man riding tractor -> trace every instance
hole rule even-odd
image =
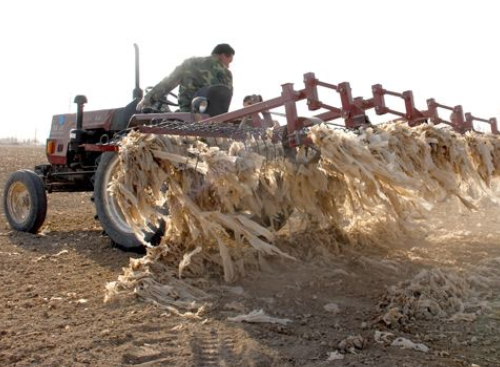
[[[233,78],[229,66],[233,60],[235,52],[233,48],[228,44],[219,44],[213,50],[211,55],[206,57],[195,57],[187,59],[183,63],[176,67],[173,72],[162,80],[149,91],[137,105],[137,111],[142,112],[160,112],[162,105],[177,105],[164,99],[166,95],[171,94],[172,90],[179,86],[178,104],[179,112],[190,112],[196,97],[201,97],[213,102],[204,107],[208,110],[199,112],[214,116],[228,111],[233,91]],[[199,105],[201,100],[197,100]]]

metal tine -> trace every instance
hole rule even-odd
[[[266,138],[268,138],[264,136],[263,138],[261,135],[260,139],[263,141],[265,148],[266,146],[265,152],[266,150],[266,161],[270,160],[269,159],[268,152],[269,154],[268,147],[266,142]]]

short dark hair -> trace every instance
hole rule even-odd
[[[262,102],[263,100],[262,96],[260,95],[252,94],[254,95],[248,95],[244,97],[243,102],[243,103],[250,102],[253,104],[254,103]]]
[[[212,54],[213,55],[218,55],[225,54],[226,56],[230,56],[235,55],[235,50],[228,44],[219,44],[213,49]]]

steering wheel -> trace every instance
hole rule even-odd
[[[173,102],[168,99],[168,96],[172,96],[178,100],[178,96],[175,94],[171,92],[169,92],[166,97],[165,99],[160,99],[156,101],[151,105],[153,106],[145,107],[143,108],[141,112],[144,113],[154,113],[171,112],[171,110],[168,106],[178,106],[178,103]]]

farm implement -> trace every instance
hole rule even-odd
[[[127,222],[119,205],[109,189],[119,162],[118,154],[122,139],[133,131],[145,134],[156,134],[196,138],[217,145],[219,138],[245,142],[250,138],[259,140],[265,149],[267,158],[276,157],[295,160],[297,148],[306,147],[317,150],[307,134],[308,129],[317,124],[325,124],[335,128],[353,130],[373,127],[366,112],[373,112],[377,115],[388,114],[405,121],[412,127],[426,123],[447,126],[462,134],[474,130],[477,123],[488,125],[492,134],[499,134],[496,118],[484,119],[465,112],[460,105],[450,106],[428,99],[426,109],[417,109],[412,91],[399,93],[385,88],[379,84],[373,86],[371,98],[354,97],[349,83],[330,84],[319,80],[313,72],[304,74],[302,89],[295,89],[293,84],[282,84],[281,96],[228,112],[232,94],[222,86],[211,86],[203,96],[193,99],[192,112],[179,112],[163,111],[165,106],[176,105],[166,98],[148,111],[136,113],[136,106],[144,94],[139,85],[138,49],[135,44],[136,68],[136,84],[133,94],[133,101],[124,107],[93,111],[83,111],[88,98],[81,95],[75,97],[77,113],[55,115],[52,120],[51,130],[46,145],[47,164],[38,165],[32,170],[20,170],[11,174],[5,186],[3,204],[5,214],[10,225],[14,230],[36,233],[43,225],[47,212],[47,193],[68,192],[92,192],[98,218],[104,230],[115,243],[127,248],[143,246]],[[335,103],[324,101],[320,96],[324,91],[337,94],[339,100]],[[310,116],[304,117],[299,111],[298,103],[304,101]],[[273,119],[277,115],[283,116],[284,122],[278,127]],[[397,105],[403,104],[404,108],[392,107],[393,103]],[[274,111],[284,107],[284,113]],[[336,120],[343,120],[342,124],[332,122]],[[154,233],[159,229],[149,228]]]

